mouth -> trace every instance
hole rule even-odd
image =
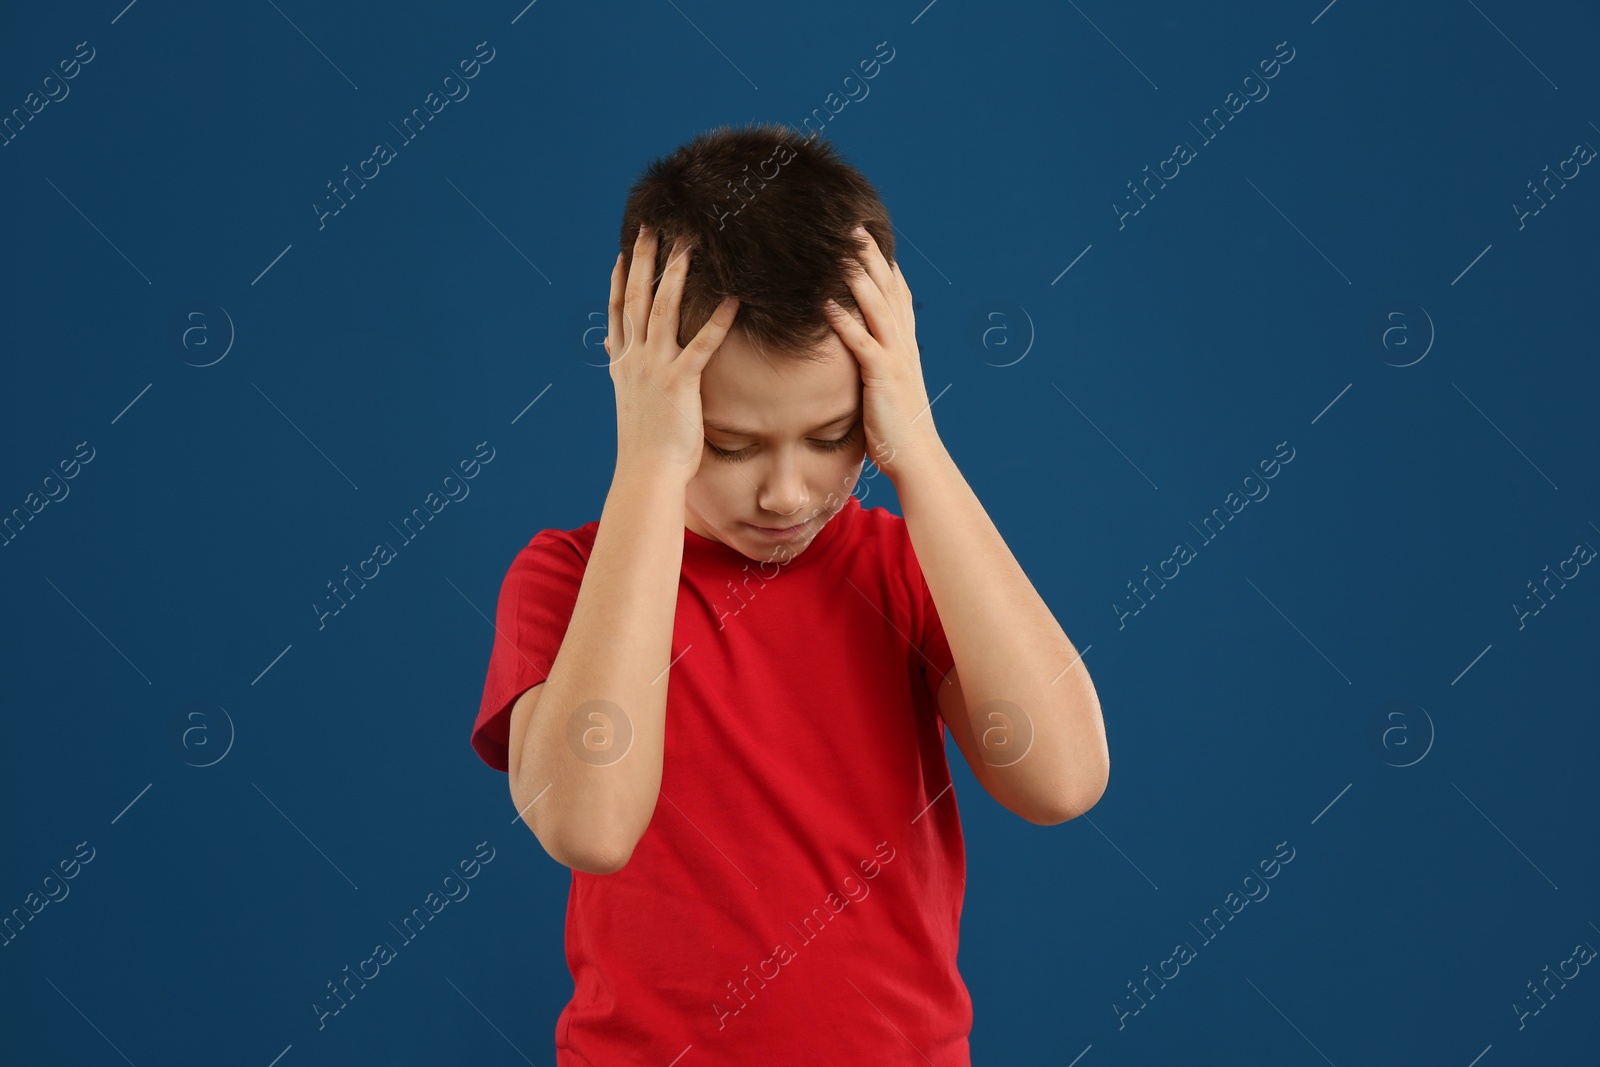
[[[743,524],[749,529],[758,535],[768,539],[780,541],[792,540],[802,535],[809,527],[812,520],[808,519],[800,523],[787,527],[776,528],[747,523]]]

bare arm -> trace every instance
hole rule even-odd
[[[519,812],[550,855],[563,865],[593,873],[608,873],[624,865],[653,814],[660,786],[671,641],[683,547],[683,488],[642,468],[616,472],[565,637],[545,682],[518,700],[512,712],[509,764],[510,790]]]
[[[688,248],[675,252],[656,292],[653,282],[659,240],[656,233],[640,231],[629,270],[620,255],[612,275],[609,331],[606,341],[618,410],[618,462],[567,631],[545,681],[519,697],[512,709],[507,770],[511,794],[520,815],[550,855],[566,866],[592,873],[612,873],[625,865],[653,816],[661,782],[668,674],[684,538],[685,490],[705,451],[698,376],[734,321],[738,301],[726,299],[686,348],[678,348],[678,310],[689,258]]]

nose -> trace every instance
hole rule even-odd
[[[798,520],[804,517],[797,514],[807,504],[808,498],[799,459],[794,449],[781,449],[774,453],[775,459],[767,469],[758,494],[758,504],[765,513]]]

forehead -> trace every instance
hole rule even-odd
[[[821,349],[828,357],[821,361],[801,361],[758,349],[740,334],[730,334],[706,364],[701,376],[702,416],[706,421],[778,435],[808,432],[830,417],[848,412],[861,396],[861,382],[857,360],[836,334]]]

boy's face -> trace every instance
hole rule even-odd
[[[829,357],[820,362],[799,361],[762,353],[736,331],[727,336],[701,373],[702,416],[707,443],[733,456],[727,459],[706,447],[698,471],[687,485],[685,526],[694,533],[732,547],[753,560],[786,562],[805,550],[822,527],[845,505],[860,475],[867,444],[860,409],[862,390],[858,361],[835,333],[821,350]],[[792,533],[769,534],[756,527],[776,529],[801,525]]]

